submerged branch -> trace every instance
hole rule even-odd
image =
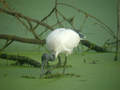
[[[97,52],[108,52],[108,50],[106,50],[106,48],[101,47],[95,44],[90,42],[91,41],[85,40],[81,40],[81,44],[85,45],[87,47],[90,49],[95,50]]]
[[[40,62],[37,61],[25,56],[12,55],[4,54],[6,53],[2,54],[4,53],[0,54],[0,58],[4,59],[2,60],[7,60],[16,61],[17,64],[21,65],[26,64],[36,67],[40,67],[41,66]]]

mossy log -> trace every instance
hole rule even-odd
[[[26,64],[36,67],[40,67],[41,66],[40,62],[37,61],[28,57],[24,56],[14,55],[10,55],[3,53],[1,55],[0,53],[0,58],[4,59],[2,60],[7,60],[16,61],[17,64],[21,65]]]
[[[85,40],[81,40],[81,44],[97,52],[108,52],[108,50],[107,49],[102,47],[90,42],[91,41]]]

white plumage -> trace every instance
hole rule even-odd
[[[46,44],[47,48],[50,52],[52,54],[48,54],[44,53],[41,58],[42,62],[41,69],[41,76],[43,76],[43,75],[48,73],[49,71],[49,69],[46,73],[44,69],[46,64],[49,62],[47,61],[54,61],[57,56],[58,56],[58,61],[59,59],[58,65],[62,64],[61,63],[60,55],[59,57],[58,55],[61,53],[65,53],[65,60],[63,66],[63,75],[65,71],[65,67],[67,62],[67,55],[72,53],[73,49],[78,46],[78,45],[80,41],[80,40],[84,39],[84,34],[83,36],[80,32],[72,30],[73,29],[59,28],[54,30],[47,36],[46,40]]]
[[[81,39],[78,33],[72,30],[72,29],[71,29],[60,28],[56,29],[50,33],[46,39],[46,45],[48,49],[51,53],[55,55],[56,58],[58,55],[58,54],[63,53],[65,53],[67,55],[72,53],[73,49],[73,48],[77,47]]]

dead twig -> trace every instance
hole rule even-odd
[[[6,40],[6,43],[5,44],[0,50],[1,51],[8,47],[13,41],[14,40]]]
[[[117,61],[118,59],[119,47],[119,38],[120,26],[120,1],[118,0],[117,1],[117,30],[116,37],[117,35],[116,42],[116,51],[114,61]]]
[[[0,39],[10,40],[15,41],[23,42],[24,43],[37,44],[43,44],[41,45],[45,44],[45,40],[32,39],[28,38],[19,37],[14,35],[0,34]]]
[[[103,22],[101,20],[94,16],[90,14],[89,14],[86,12],[80,9],[68,4],[64,3],[57,3],[57,5],[60,5],[70,7],[79,12],[85,14],[83,15],[88,15],[86,16],[90,17],[94,19],[101,24],[106,27],[109,31],[110,35],[114,36],[113,37],[113,38],[117,38],[115,34],[110,27]]]
[[[24,16],[23,14],[16,12],[10,11],[0,8],[0,11],[9,15],[16,16],[14,17],[18,16],[26,20],[31,21],[35,23],[39,24],[51,30],[54,29],[52,27],[47,24],[32,18],[28,17],[29,16]]]

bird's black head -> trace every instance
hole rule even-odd
[[[41,58],[42,63],[41,66],[41,76],[40,74],[41,78],[45,73],[45,69],[46,63],[47,65],[49,61],[54,61],[55,59],[55,55],[54,54],[50,54],[44,53]]]
[[[81,39],[82,40],[86,38],[86,36],[81,33],[80,32],[79,30],[75,30],[79,35]]]
[[[49,61],[54,61],[55,59],[55,55],[53,54],[49,54],[45,53],[43,54],[41,60],[42,58],[42,63],[44,61],[48,62]]]

